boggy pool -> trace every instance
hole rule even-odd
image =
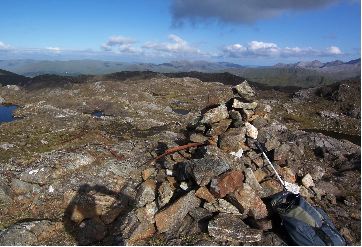
[[[16,105],[0,105],[0,124],[6,122],[11,122],[15,120],[16,119],[13,115],[13,113],[17,107]]]

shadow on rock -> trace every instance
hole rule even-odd
[[[112,242],[109,244],[114,244],[110,235],[117,235],[117,231],[114,228],[115,222],[120,220],[130,212],[133,208],[134,200],[121,192],[117,192],[110,190],[104,186],[98,185],[92,186],[88,184],[82,184],[70,201],[64,213],[63,222],[65,230],[74,238],[78,245],[102,244],[105,239]]]

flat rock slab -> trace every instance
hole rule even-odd
[[[215,157],[210,157],[208,156],[201,159],[196,159],[185,162],[184,166],[188,166],[191,174],[190,174],[194,179],[196,183],[200,186],[204,186],[208,184],[211,180],[213,178],[225,172],[230,169],[230,165],[227,162],[227,161],[221,158]]]
[[[220,213],[222,214],[217,215],[214,219],[209,222],[208,229],[210,235],[219,241],[229,241],[245,243],[251,243],[260,241],[262,237],[262,231],[257,229],[253,229],[247,226],[243,221],[241,217],[236,215],[230,214],[226,214]]]
[[[195,191],[192,191],[187,194],[179,199],[174,203],[165,209],[155,215],[155,220],[157,228],[160,233],[166,232],[179,224],[182,220],[188,213],[190,211],[200,205],[200,200],[195,195]]]

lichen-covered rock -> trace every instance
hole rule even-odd
[[[155,223],[154,217],[158,209],[156,203],[157,202],[151,202],[145,206],[136,210],[137,217],[139,221],[143,223],[147,223],[151,224]]]
[[[136,198],[138,207],[142,207],[148,203],[149,203],[155,200],[156,194],[156,184],[154,180],[149,179],[142,183],[139,189],[138,190]]]
[[[244,126],[244,123],[243,118],[240,112],[235,110],[231,110],[230,112],[229,110],[229,115],[232,120],[232,127],[237,128]]]
[[[191,142],[202,143],[206,142],[208,139],[209,138],[199,133],[194,133],[192,134],[191,134],[189,139],[190,139]]]
[[[59,230],[56,223],[52,223],[51,221],[45,220],[40,220],[38,221],[34,221],[17,223],[2,231],[0,231],[0,245],[7,246],[12,246],[33,245],[37,245],[42,239],[49,238],[54,234],[54,231]]]
[[[228,113],[227,107],[225,105],[221,105],[208,111],[203,115],[203,119],[202,117],[201,123],[205,123],[209,124],[221,121],[222,120],[228,118],[229,114]]]
[[[220,136],[219,142],[219,146],[223,151],[228,153],[233,152],[237,152],[245,146],[246,136],[245,138],[246,133],[246,129],[242,127],[240,128],[232,128],[227,131]]]
[[[220,135],[226,131],[230,125],[232,121],[231,119],[224,119],[219,122],[211,124],[211,127],[207,130],[206,135],[209,136],[216,136]]]
[[[258,105],[258,103],[257,102],[247,103],[242,102],[236,99],[234,99],[232,106],[233,108],[237,109],[254,110]]]
[[[196,221],[198,221],[203,220],[207,218],[211,218],[213,214],[209,211],[206,209],[201,207],[197,207],[189,212],[189,215]]]
[[[238,170],[232,170],[223,174],[216,178],[211,180],[210,188],[211,192],[219,198],[223,198],[224,197],[228,194],[233,192],[237,189],[243,185],[244,177],[242,172]]]
[[[170,182],[166,181],[164,181],[160,186],[158,190],[158,201],[159,207],[163,207],[164,206],[169,202],[173,195],[175,190],[175,188]]]
[[[0,204],[3,205],[9,204],[12,200],[10,196],[10,190],[9,186],[8,186],[4,183],[1,180],[0,185]],[[2,179],[1,176],[0,179]]]
[[[245,183],[247,183],[253,189],[258,193],[260,193],[262,190],[263,189],[259,183],[251,168],[247,168],[244,170],[245,176]]]
[[[219,199],[215,201],[210,203],[206,203],[204,204],[204,208],[211,212],[216,212],[232,214],[241,214],[237,208],[230,203],[223,199]]]
[[[302,178],[302,182],[303,186],[307,188],[312,187],[316,186],[315,185],[312,177],[309,173],[307,174]]]
[[[258,135],[258,131],[256,127],[255,127],[251,124],[247,122],[245,124],[246,130],[246,134],[249,138],[250,137],[254,139],[257,139]]]
[[[145,182],[147,179],[156,175],[156,169],[153,167],[149,168],[148,168],[142,171],[142,177]]]
[[[187,171],[189,167],[190,173],[190,174],[194,179],[199,186],[204,186],[208,184],[212,178],[216,177],[217,176],[230,169],[230,167],[228,163],[224,159],[216,157],[212,157],[208,156],[201,159],[190,160],[186,162],[182,165],[185,166],[185,167],[186,172]]]
[[[208,229],[209,234],[217,240],[220,241],[228,241],[246,243],[251,243],[260,241],[262,237],[262,231],[248,227],[243,221],[241,216],[238,216],[230,214],[219,214],[213,219],[209,222]]]
[[[236,86],[235,85],[235,89],[240,96],[244,99],[246,100],[250,100],[255,96],[255,92],[254,91],[251,87],[247,82],[246,80],[240,84]]]
[[[238,203],[244,211],[243,213],[251,216],[256,219],[260,219],[264,218],[268,216],[268,212],[266,208],[266,206],[257,194],[248,184],[244,183],[243,187],[239,188],[238,190],[233,193],[233,196]]]
[[[196,196],[201,199],[203,199],[208,202],[214,202],[216,199],[210,192],[207,188],[203,186],[204,187],[200,187],[195,193],[195,197]]]
[[[187,214],[191,210],[199,206],[201,200],[197,198],[194,191],[190,191],[189,193],[179,199],[171,205],[165,209],[159,212],[155,216],[155,220],[157,229],[160,233],[169,231],[169,230],[178,225]]]

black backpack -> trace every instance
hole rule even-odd
[[[316,208],[312,206],[302,197],[287,191],[284,191],[271,196],[271,205],[274,211],[280,216],[282,225],[288,234],[296,245],[311,246],[323,246],[327,245],[336,246],[343,246],[347,244],[344,239],[337,230],[325,212],[320,208]]]

